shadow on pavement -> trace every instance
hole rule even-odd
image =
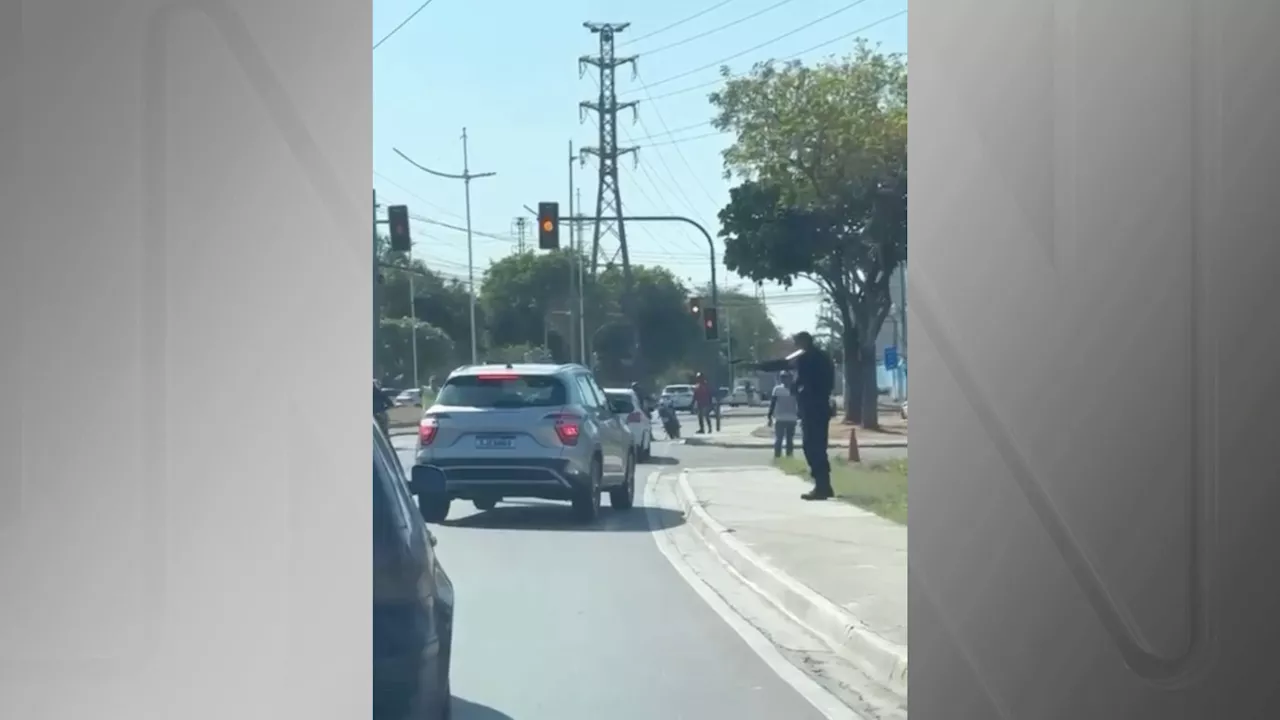
[[[670,457],[651,455],[641,466],[656,465],[675,465],[679,462],[675,457]]]
[[[550,531],[603,532],[648,532],[676,527],[686,522],[683,513],[665,508],[649,508],[637,505],[630,511],[618,511],[608,507],[607,498],[602,505],[599,518],[594,523],[586,524],[576,518],[568,503],[513,502],[502,503],[495,509],[444,522],[444,526],[465,529],[492,529]]]
[[[514,720],[511,716],[490,707],[476,703],[454,696],[452,700],[452,720]]]

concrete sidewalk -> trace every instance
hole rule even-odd
[[[690,433],[684,436],[686,445],[742,449],[773,448],[773,436],[761,432],[761,426],[735,425],[710,434],[700,435]],[[908,437],[904,434],[867,432],[859,429],[856,434],[859,448],[901,448],[908,447]],[[846,448],[850,446],[847,426],[842,434],[833,429],[829,435],[828,448]],[[796,439],[796,447],[798,453],[802,434],[798,429]]]
[[[798,497],[807,484],[770,467],[691,469],[682,473],[677,487],[690,522],[710,545],[761,594],[824,639],[885,689],[905,699],[907,691],[907,528],[843,502],[804,502]]]

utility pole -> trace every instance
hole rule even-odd
[[[420,391],[418,342],[417,333],[419,329],[416,304],[416,297],[414,283],[414,273],[412,269],[410,257],[410,270],[407,274],[409,287],[409,305],[411,320],[411,351],[413,386],[416,390]]]
[[[374,188],[372,196],[372,277],[373,281],[372,326],[372,336],[373,358],[375,362],[378,356],[380,328],[380,317],[381,277],[377,227],[378,223],[378,206],[376,190]],[[376,364],[373,371],[377,373]]]
[[[582,226],[579,221],[575,221],[571,224],[577,239],[576,252],[577,264],[578,307],[578,327],[579,343],[582,365],[588,365],[589,358],[586,344],[585,321],[585,299],[583,237]],[[581,209],[581,192],[580,188],[575,187],[575,207]]]
[[[411,164],[423,171],[436,176],[448,179],[463,180],[465,195],[465,208],[468,266],[468,280],[470,327],[470,351],[472,364],[478,364],[478,337],[476,311],[476,292],[474,272],[474,254],[471,209],[471,180],[496,176],[496,172],[471,173],[469,167],[468,133],[464,126],[461,137],[463,152],[463,174],[452,174],[433,170],[414,161],[398,149],[392,148],[396,153]]]
[[[897,372],[899,379],[899,390],[902,401],[907,399],[907,371],[906,367],[907,319],[906,263],[902,261],[899,265],[899,278],[898,319],[896,330],[899,335],[895,342],[898,348],[899,358]]]
[[[599,55],[579,58],[580,76],[585,75],[588,66],[597,67],[599,91],[597,100],[580,102],[580,116],[584,118],[587,111],[594,111],[598,116],[598,141],[596,146],[582,148],[583,155],[595,155],[598,159],[598,187],[591,259],[591,273],[593,278],[597,275],[602,241],[605,235],[616,236],[618,247],[607,262],[612,266],[620,255],[623,275],[623,286],[621,302],[623,316],[631,320],[631,330],[633,370],[637,376],[643,376],[640,348],[639,328],[634,322],[634,287],[620,195],[617,164],[620,156],[637,152],[635,147],[619,148],[617,142],[617,115],[620,110],[630,108],[634,114],[636,101],[618,103],[615,82],[616,68],[631,63],[634,75],[636,56],[617,57],[615,53],[615,35],[629,27],[630,23],[599,23],[585,22],[584,27],[599,37]]]
[[[583,354],[577,330],[580,304],[575,296],[575,291],[580,296],[582,290],[578,280],[577,268],[581,262],[577,241],[576,223],[569,223],[569,246],[570,252],[569,275],[569,288],[570,322],[568,330],[571,361],[582,361]],[[573,141],[569,140],[568,145],[569,154],[568,159],[568,204],[570,217],[575,216],[574,179],[574,164],[577,159],[575,155]]]
[[[732,326],[730,314],[726,309],[722,314],[725,330],[726,358],[729,362],[728,366],[729,370],[729,387],[732,392],[734,386],[735,367],[732,363],[734,356],[732,341]]]

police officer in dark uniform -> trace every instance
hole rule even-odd
[[[828,355],[816,345],[810,332],[801,332],[792,337],[797,349],[784,359],[755,363],[750,366],[768,373],[791,369],[796,373],[794,381],[801,428],[802,449],[815,484],[813,490],[800,496],[805,500],[825,500],[833,497],[828,449],[829,424],[832,416],[830,406],[834,383],[834,364]]]

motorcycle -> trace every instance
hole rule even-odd
[[[679,439],[680,435],[680,423],[674,409],[670,405],[665,405],[658,408],[659,417],[662,423],[663,429],[669,440]]]

